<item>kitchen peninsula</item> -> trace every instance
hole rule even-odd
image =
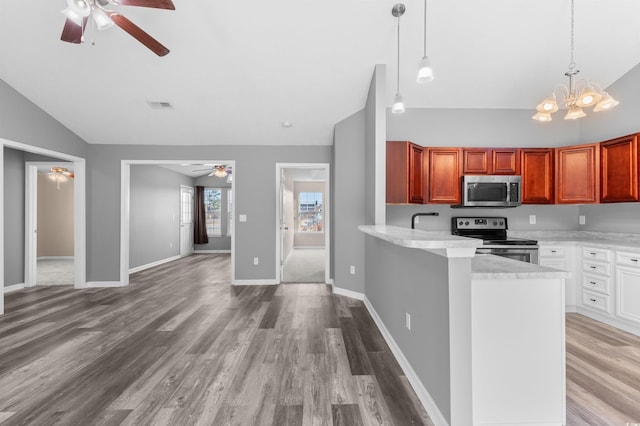
[[[445,232],[430,232],[386,225],[358,227],[365,234],[365,301],[412,384],[436,424],[460,425],[521,424],[560,425],[565,423],[565,390],[564,281],[568,273],[554,269],[490,255],[475,255],[475,248],[482,244],[479,240],[450,235]]]

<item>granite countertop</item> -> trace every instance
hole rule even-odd
[[[360,225],[358,229],[372,236],[382,239],[400,246],[412,248],[433,249],[462,248],[472,248],[479,247],[483,244],[481,240],[456,236],[447,231],[426,231],[388,225]]]
[[[570,245],[587,245],[602,248],[616,250],[640,250],[640,234],[609,233],[605,232],[581,231],[508,231],[508,236],[521,238],[534,239],[545,244]]]
[[[477,254],[472,260],[471,266],[472,274],[471,276],[472,280],[493,279],[533,279],[537,278],[546,279],[555,278],[553,279],[568,278],[572,276],[569,272],[548,267],[529,263],[490,254]]]

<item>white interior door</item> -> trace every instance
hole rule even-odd
[[[194,231],[193,227],[194,207],[194,191],[193,187],[181,186],[180,194],[181,200],[180,225],[180,256],[187,256],[193,253],[193,235]]]

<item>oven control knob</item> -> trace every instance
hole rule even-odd
[[[466,220],[465,225],[469,225],[469,222],[467,221]]]
[[[493,226],[496,226],[498,224],[497,221],[494,221],[493,224]]]
[[[505,223],[502,221],[500,221],[499,224],[502,225]]]
[[[457,224],[461,226],[462,224],[463,226],[463,223],[465,222],[461,221]]]

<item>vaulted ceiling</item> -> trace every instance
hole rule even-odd
[[[396,19],[390,14],[395,1],[365,0],[174,0],[176,11],[124,6],[114,7],[170,49],[168,56],[158,57],[116,26],[102,32],[88,28],[82,46],[60,41],[66,0],[1,0],[0,5],[0,78],[91,144],[212,144],[331,145],[334,124],[363,108],[375,64],[387,64],[387,99],[390,106],[396,86]],[[406,12],[401,21],[400,90],[408,107],[443,108],[532,108],[559,83],[567,83],[563,74],[569,62],[570,0],[428,0],[427,49],[437,76],[427,87],[415,83],[415,71],[423,50],[423,0],[405,0]],[[607,87],[640,62],[640,3],[636,0],[575,0],[575,59],[582,76]],[[152,108],[150,102],[169,102],[172,108]],[[292,127],[283,127],[283,121],[291,121]]]

